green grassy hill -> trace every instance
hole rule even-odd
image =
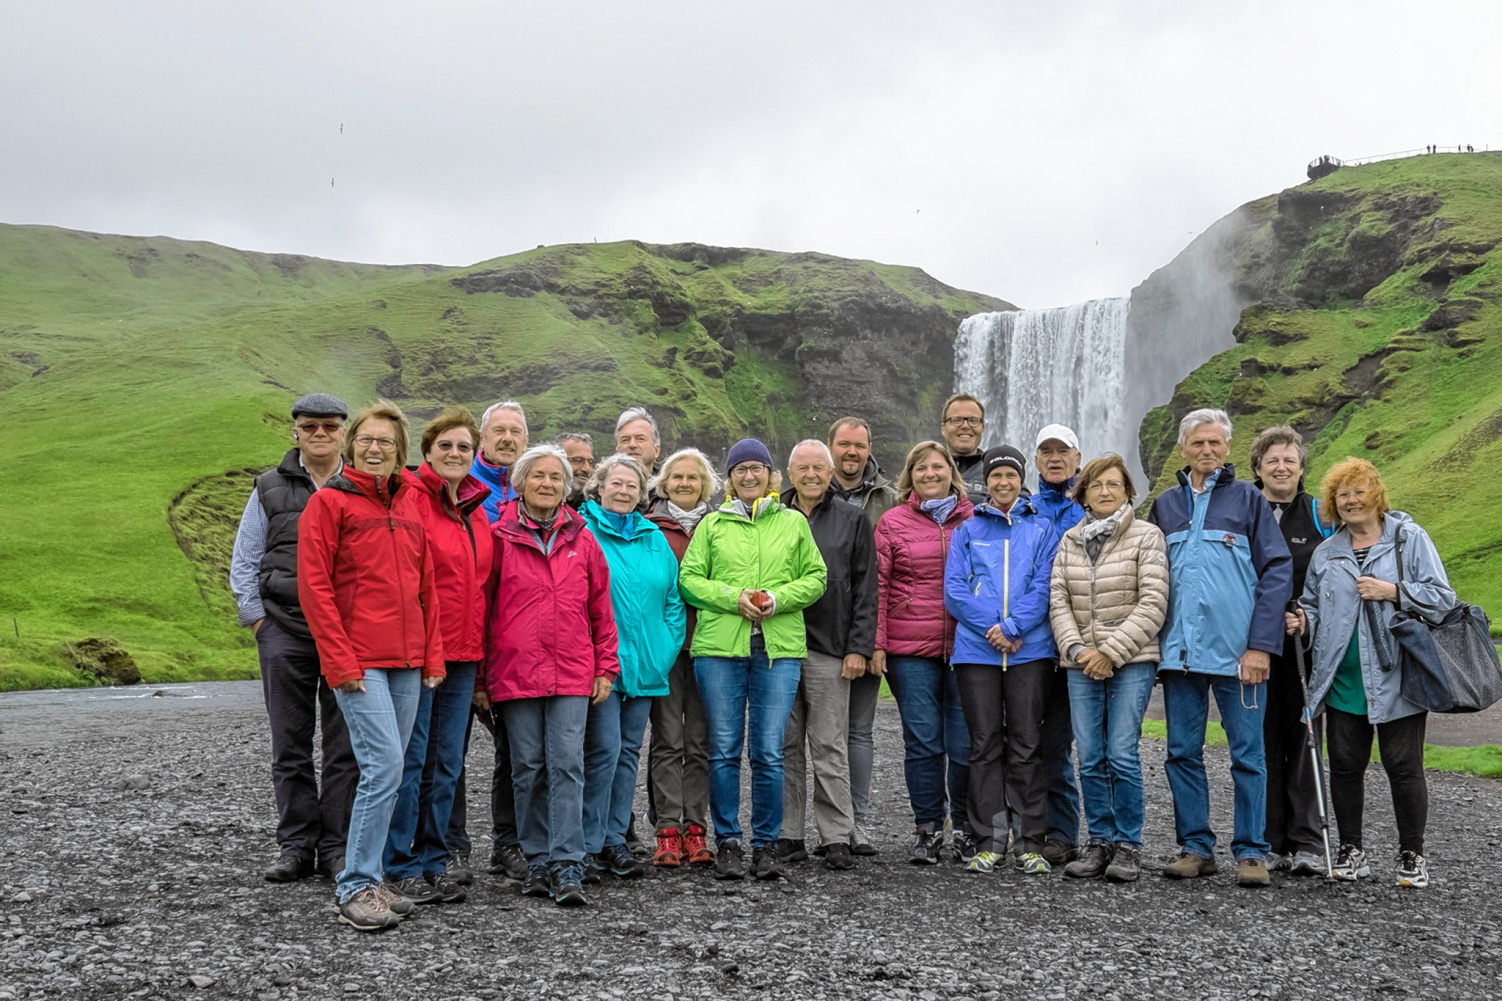
[[[1177,420],[1196,406],[1224,406],[1236,425],[1231,458],[1247,476],[1249,444],[1262,428],[1290,422],[1310,440],[1310,488],[1335,461],[1350,455],[1368,458],[1382,470],[1393,506],[1409,512],[1432,533],[1460,595],[1502,617],[1502,514],[1492,500],[1492,475],[1502,461],[1502,195],[1502,154],[1458,154],[1420,157],[1350,168],[1242,207],[1254,222],[1238,249],[1238,283],[1254,304],[1243,312],[1236,333],[1237,346],[1202,365],[1178,385],[1171,404],[1150,412],[1141,429],[1143,461],[1161,491],[1182,464],[1173,445]]]
[[[310,390],[332,391],[356,406],[382,394],[396,400],[419,422],[450,402],[478,408],[510,396],[527,406],[534,442],[574,428],[608,436],[621,409],[642,402],[659,414],[668,446],[691,442],[719,455],[735,437],[756,433],[782,451],[847,410],[875,418],[879,455],[890,464],[907,442],[927,433],[952,379],[952,342],[958,318],[1007,303],[943,285],[916,269],[807,254],[630,243],[542,248],[460,269],[355,265],[164,239],[108,236],[40,227],[0,226],[0,398],[4,405],[3,444],[12,472],[0,495],[0,689],[84,682],[63,656],[63,643],[99,636],[116,637],[151,681],[254,676],[256,658],[248,633],[237,628],[225,576],[232,536],[254,472],[275,462],[289,444],[291,399]]]

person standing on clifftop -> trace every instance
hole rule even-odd
[[[239,623],[252,629],[257,645],[265,700],[270,723],[280,858],[263,873],[270,882],[294,882],[317,871],[335,877],[342,868],[350,811],[359,774],[344,718],[321,672],[317,650],[297,595],[298,522],[309,498],[343,468],[341,453],[348,411],[343,401],[329,394],[315,393],[301,397],[292,405],[293,445],[277,467],[258,476],[241,518],[233,549],[229,580],[239,609]],[[313,756],[313,737],[321,723],[323,760],[321,788]]]
[[[941,433],[964,480],[968,498],[976,508],[988,502],[989,497],[984,474],[984,453],[981,448],[985,427],[985,406],[979,399],[970,394],[960,393],[951,396],[946,402],[942,412]]]

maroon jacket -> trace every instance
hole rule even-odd
[[[446,481],[425,462],[416,473],[422,500],[418,506],[423,522],[434,567],[442,627],[443,653],[449,662],[479,662],[484,653],[484,585],[490,573],[493,547],[489,522],[482,505],[491,489],[471,475],[460,483],[457,509],[451,500]]]
[[[680,564],[692,536],[667,511],[668,500],[658,498],[644,515],[660,529]],[[685,606],[687,613],[685,636],[682,652],[686,654],[690,648],[696,622],[696,608],[685,600]]]
[[[421,668],[423,677],[446,675],[434,568],[422,521],[423,493],[414,474],[404,470],[383,479],[347,466],[311,497],[299,521],[297,584],[299,601],[317,646],[322,672],[331,688],[362,677],[370,668]]]
[[[609,570],[603,551],[577,511],[561,506],[545,552],[529,526],[523,523],[517,500],[500,507],[492,533],[494,555],[485,590],[486,625],[483,665],[485,686],[492,701],[559,696],[592,696],[595,677],[619,675],[618,640],[611,599]]]
[[[918,495],[912,492],[905,502],[894,506],[881,517],[875,531],[879,592],[876,648],[893,655],[949,658],[953,650],[955,622],[945,608],[943,593],[945,564],[953,531],[973,514],[973,504],[962,495],[942,527],[920,508]]]

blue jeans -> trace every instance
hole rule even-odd
[[[584,744],[589,705],[588,696],[553,696],[505,701],[500,704],[509,738],[518,830],[521,847],[529,863],[582,862],[585,845],[583,822],[584,766]]]
[[[717,844],[741,841],[740,806],[740,767],[749,722],[749,753],[752,776],[752,848],[766,847],[779,837],[782,824],[783,752],[786,725],[796,696],[802,666],[799,658],[768,659],[762,635],[752,636],[750,658],[695,657],[695,674],[709,729],[709,765],[711,809]]]
[[[654,701],[652,697],[625,698],[615,689],[601,704],[590,706],[585,737],[585,782],[583,818],[587,853],[597,854],[606,846],[625,844],[625,834],[630,821],[640,762],[642,740]]]
[[[916,826],[942,832],[947,806],[954,830],[968,829],[967,802],[969,739],[955,672],[943,659],[888,655],[886,678],[898,705],[904,736],[904,773]]]
[[[1157,671],[1157,663],[1137,662],[1118,667],[1111,678],[1101,681],[1088,679],[1082,670],[1069,669],[1067,675],[1073,733],[1078,753],[1085,819],[1091,843],[1125,845],[1140,850],[1144,812],[1144,789],[1139,753],[1142,723]]]
[[[1163,672],[1164,703],[1167,728],[1167,756],[1165,767],[1174,803],[1176,834],[1182,851],[1205,858],[1213,858],[1216,839],[1209,822],[1209,791],[1202,755],[1210,694],[1213,690],[1230,749],[1234,813],[1232,852],[1237,860],[1266,857],[1270,849],[1264,838],[1266,799],[1266,769],[1263,729],[1266,701],[1266,682],[1248,686],[1234,676],[1218,676],[1174,670]]]
[[[402,777],[405,748],[413,728],[421,689],[420,668],[368,669],[363,676],[365,691],[349,693],[335,690],[335,696],[348,727],[351,743],[360,772],[354,799],[345,851],[345,869],[337,875],[336,897],[343,904],[360,891],[382,881],[384,848]]]
[[[445,681],[435,688],[422,687],[414,725],[407,745],[401,783],[385,850],[385,869],[389,878],[396,880],[441,873],[450,851],[445,840],[453,807],[459,774],[463,764],[464,744],[476,674],[477,663],[449,661]]]

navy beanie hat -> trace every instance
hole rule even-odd
[[[1019,475],[1025,477],[1026,469],[1025,459],[1019,450],[1009,445],[998,445],[986,451],[983,459],[985,475],[989,479],[989,474],[995,469],[1001,466],[1008,466],[1015,469]]]
[[[773,463],[769,450],[762,442],[753,438],[746,438],[737,442],[730,448],[726,462],[727,473],[732,470],[738,465],[745,462],[759,462],[772,469]]]

